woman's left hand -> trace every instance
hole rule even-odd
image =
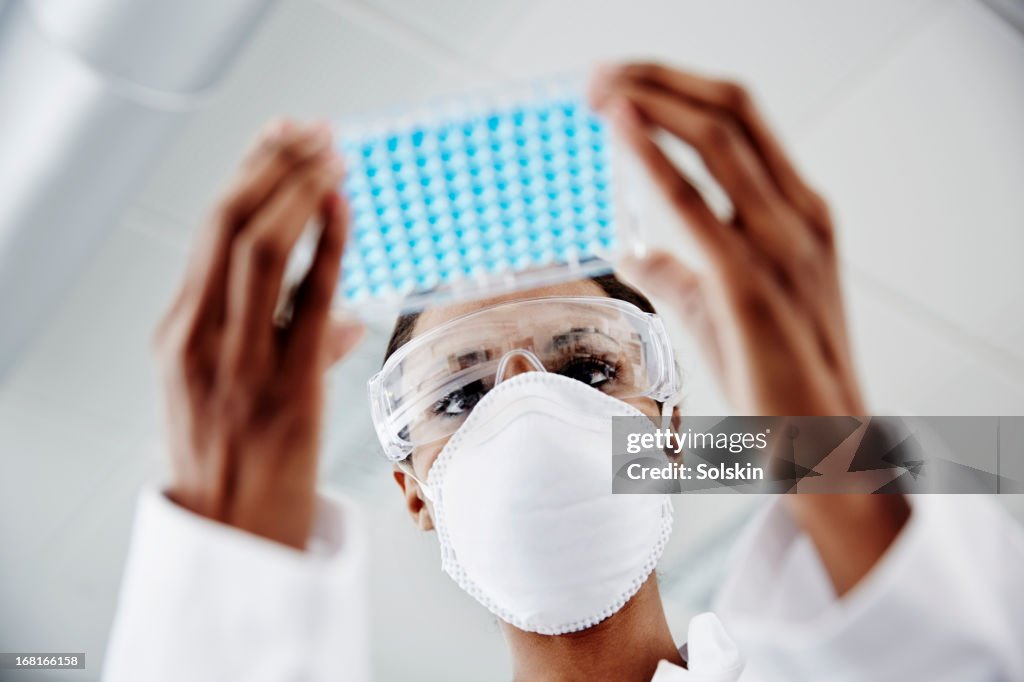
[[[735,408],[747,415],[858,415],[864,413],[844,319],[832,222],[826,204],[799,175],[745,90],[740,86],[653,64],[630,64],[602,71],[592,84],[592,103],[612,120],[617,132],[640,160],[685,227],[705,253],[710,267],[706,273],[696,273],[667,252],[656,252],[634,269],[639,285],[672,305],[700,340]],[[661,129],[693,147],[732,203],[735,217],[722,220],[713,213],[692,183],[671,163],[651,136]]]
[[[611,117],[619,134],[635,153],[692,236],[703,249],[710,264],[708,273],[696,273],[667,252],[657,252],[632,269],[639,285],[671,304],[701,341],[736,409],[746,415],[861,415],[865,414],[846,330],[833,228],[826,204],[799,175],[744,89],[732,83],[711,80],[660,65],[632,64],[601,73],[593,85],[593,104]],[[911,511],[902,495],[785,495],[789,511],[815,544],[838,595],[846,593],[866,575],[896,537]],[[668,159],[651,136],[660,128],[692,146],[730,199],[735,213],[731,220],[718,219],[700,193]]]

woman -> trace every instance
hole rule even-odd
[[[628,333],[657,336],[648,299],[611,276],[431,310],[400,320],[373,391],[375,424],[413,521],[424,530],[438,529],[446,571],[501,620],[518,680],[931,679],[1021,679],[1024,670],[1024,594],[1008,567],[1024,559],[1024,539],[986,500],[923,498],[910,505],[902,496],[788,496],[756,520],[739,546],[714,615],[694,618],[685,648],[671,638],[652,571],[667,531],[658,496],[595,494],[592,453],[613,413],[657,416],[672,407],[673,378],[616,355]],[[328,313],[345,238],[346,210],[335,189],[343,173],[325,126],[280,123],[267,130],[217,207],[191,261],[184,286],[155,336],[167,398],[173,478],[165,493],[144,492],[106,671],[107,679],[367,679],[360,529],[351,504],[315,495],[324,370],[352,348],[361,334],[356,326],[332,327]],[[737,413],[754,415],[865,415],[845,328],[831,221],[825,203],[800,177],[742,88],[655,65],[633,64],[604,70],[594,79],[592,100],[639,159],[707,258],[708,273],[694,273],[668,253],[655,253],[631,269],[634,281],[679,312],[704,344]],[[662,130],[693,146],[733,203],[734,217],[720,220],[651,139]],[[274,314],[287,255],[310,217],[320,213],[324,227],[311,270],[299,290],[288,328],[275,327]],[[561,477],[551,463],[573,463]]]

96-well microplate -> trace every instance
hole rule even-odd
[[[355,220],[344,259],[340,291],[346,304],[415,301],[439,289],[470,291],[482,295],[498,290],[541,284],[530,272],[543,272],[544,281],[573,278],[617,247],[609,135],[605,125],[578,94],[550,94],[493,105],[478,105],[468,112],[428,113],[341,131],[341,145],[348,169],[344,187]]]

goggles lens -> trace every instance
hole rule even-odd
[[[370,383],[371,408],[377,432],[389,460],[404,459],[417,447],[449,437],[499,379],[497,375],[502,359],[517,350],[526,351],[548,371],[568,376],[620,399],[648,396],[656,400],[666,400],[679,391],[679,376],[661,320],[621,300],[599,297],[529,299],[501,304],[457,318],[414,338],[393,355]]]

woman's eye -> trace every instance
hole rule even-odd
[[[591,387],[600,388],[616,378],[616,370],[614,366],[606,362],[593,358],[582,358],[571,361],[558,372],[565,376],[578,380]]]
[[[486,391],[482,381],[478,380],[448,394],[433,404],[431,410],[434,415],[445,417],[453,417],[462,416],[473,408],[483,396]]]

